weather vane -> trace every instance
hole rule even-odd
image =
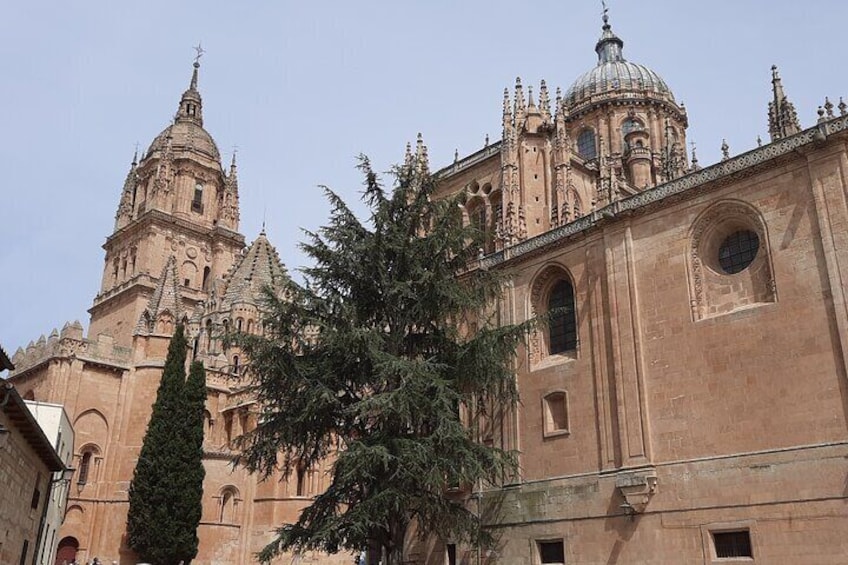
[[[206,51],[202,49],[200,42],[198,45],[193,48],[196,52],[195,63],[199,63],[199,60],[205,52]]]
[[[608,13],[609,9],[606,4],[606,0],[601,0],[602,7],[603,9],[602,14],[604,21],[606,21],[608,17]]]

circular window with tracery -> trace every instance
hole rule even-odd
[[[759,237],[755,231],[745,229],[741,229],[733,232],[723,239],[718,250],[718,260],[722,271],[727,274],[736,274],[746,269],[753,262],[757,255],[760,246]]]

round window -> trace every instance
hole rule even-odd
[[[718,253],[719,264],[724,273],[729,274],[739,273],[748,267],[755,260],[759,247],[759,238],[756,232],[749,230],[738,230],[727,236],[722,242],[719,248]]]

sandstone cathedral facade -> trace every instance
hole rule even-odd
[[[521,404],[489,407],[479,440],[520,452],[520,472],[504,485],[474,485],[449,494],[477,506],[500,542],[489,551],[442,539],[408,540],[411,564],[492,563],[530,565],[565,563],[841,563],[848,552],[845,482],[848,441],[848,121],[846,104],[824,103],[815,126],[803,129],[774,68],[769,109],[770,143],[704,168],[686,154],[687,112],[658,73],[624,58],[623,43],[605,19],[596,50],[598,63],[563,92],[517,85],[504,95],[502,139],[437,171],[443,195],[463,194],[466,219],[488,233],[478,266],[515,273],[497,309],[503,323],[521,322],[555,307],[568,313],[530,336],[515,365]],[[288,275],[263,232],[247,248],[240,232],[236,161],[225,168],[213,138],[204,130],[196,63],[189,89],[182,95],[176,118],[133,163],[121,193],[114,232],[107,238],[103,282],[92,307],[88,337],[77,322],[15,353],[12,381],[25,397],[64,404],[76,427],[76,475],[58,545],[61,554],[136,562],[123,541],[128,488],[174,326],[183,322],[208,375],[204,502],[199,563],[245,563],[327,483],[326,469],[299,469],[291,476],[261,482],[230,464],[232,439],[256,425],[257,406],[244,390],[246,360],[218,339],[227,329],[262,332],[261,288],[279,288]],[[352,556],[310,555],[300,562],[347,563]],[[427,158],[420,141],[416,157]]]

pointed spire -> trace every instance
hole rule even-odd
[[[239,204],[239,191],[236,159],[237,151],[237,147],[234,147],[229,172],[225,175],[224,184],[223,196],[219,210],[219,223],[223,226],[231,229],[237,231],[240,219]]]
[[[549,121],[551,115],[550,100],[547,86],[546,82],[543,78],[541,81],[539,93],[539,103],[542,114],[546,121]]]
[[[517,129],[523,127],[523,124],[526,112],[526,107],[522,84],[520,77],[516,77],[515,90],[514,113],[514,123]]]
[[[429,173],[429,164],[428,149],[423,140],[423,135],[419,132],[417,136],[416,161],[416,165],[421,173],[425,174]]]
[[[180,322],[183,316],[182,303],[177,276],[176,257],[171,255],[165,265],[152,296],[149,301],[148,305],[142,313],[136,326],[135,335],[149,335],[157,333],[165,333],[173,330],[176,324]]]
[[[691,142],[691,156],[690,171],[696,171],[701,168],[698,161],[696,154],[696,145],[694,141]]]
[[[288,277],[287,271],[281,262],[277,251],[267,238],[264,223],[259,235],[241,255],[231,269],[227,277],[227,286],[222,296],[222,308],[228,308],[237,303],[249,303],[259,306],[263,304],[265,286],[279,291]]]
[[[137,182],[137,149],[136,147],[130,169],[124,183],[118,208],[116,215],[115,230],[119,229],[129,223],[132,219],[133,210],[135,202]]]
[[[769,114],[769,131],[772,141],[777,140],[792,135],[802,130],[793,104],[786,97],[778,71],[777,66],[773,65],[771,68],[772,73],[773,99],[769,104],[768,112]]]
[[[202,114],[202,99],[198,89],[199,60],[203,53],[203,49],[198,45],[195,49],[197,52],[193,65],[193,69],[189,87],[182,95],[177,113],[175,117],[175,122],[186,121],[190,121],[196,123],[201,126],[203,125]]]
[[[833,110],[834,106],[833,104],[829,99],[826,95],[824,107],[826,111],[827,118],[829,119],[834,117],[834,113]]]
[[[838,108],[840,112],[840,116],[845,116],[846,114],[846,110],[848,109],[848,105],[844,102],[842,97],[840,97],[839,101]]]
[[[413,161],[413,157],[411,147],[411,143],[407,141],[404,157],[404,165],[411,168]]]
[[[726,139],[723,139],[721,147],[722,155],[722,161],[726,160],[730,158],[729,151],[729,146],[727,143]]]
[[[513,121],[513,116],[511,108],[511,102],[508,88],[504,87],[503,104],[503,127],[505,132],[507,128],[512,127]]]

